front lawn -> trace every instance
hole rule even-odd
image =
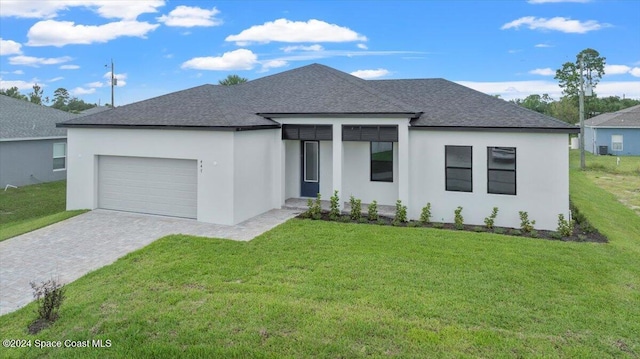
[[[34,318],[34,304],[0,318],[0,338],[52,340],[111,340],[111,348],[75,349],[4,349],[7,357],[33,357],[53,354],[57,357],[331,357],[496,357],[637,358],[640,354],[640,222],[630,220],[635,214],[614,200],[613,196],[591,184],[581,171],[572,171],[573,199],[587,217],[612,241],[608,244],[575,243],[423,228],[403,228],[294,219],[248,243],[177,235],[166,237],[68,285],[67,300],[61,309],[61,319],[35,336],[26,335],[26,327]]]
[[[0,189],[0,241],[49,225],[85,212],[86,211],[65,211],[66,203],[66,181],[59,181],[14,188],[9,188],[5,191]]]

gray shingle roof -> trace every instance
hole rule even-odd
[[[600,127],[623,127],[640,128],[640,105],[631,107],[615,112],[602,114],[589,119],[585,121],[585,126]]]
[[[575,127],[557,119],[527,109],[515,104],[480,92],[444,79],[410,79],[406,80],[374,80],[368,81],[371,86],[412,104],[419,108],[423,115],[411,122],[411,126],[428,127],[479,127],[502,128],[542,128],[575,129]]]
[[[56,123],[77,117],[77,115],[48,107],[9,97],[4,95],[0,95],[0,140],[47,137],[66,136],[66,129],[62,128],[56,128]]]
[[[279,125],[266,116],[277,114],[398,114],[408,117],[417,117],[410,125],[422,127],[490,127],[556,129],[574,131],[575,127],[555,119],[476,91],[443,79],[399,80],[364,80],[323,65],[313,64],[232,86],[206,85],[176,92],[65,122],[62,126],[160,126],[183,127],[271,127]]]

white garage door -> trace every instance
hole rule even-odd
[[[99,160],[98,191],[98,208],[181,217],[192,218],[197,218],[197,164],[195,160],[188,160],[153,158],[100,156]]]

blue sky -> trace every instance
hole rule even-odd
[[[27,94],[35,82],[44,87],[45,96],[52,96],[55,89],[63,87],[87,102],[110,103],[109,68],[104,66],[113,58],[118,85],[116,89],[116,106],[220,80],[231,74],[254,79],[316,62],[365,78],[387,79],[400,78],[445,78],[491,94],[500,94],[504,99],[523,98],[532,93],[547,93],[558,99],[561,94],[553,75],[565,61],[574,61],[577,52],[589,47],[598,50],[607,60],[606,74],[595,91],[601,96],[614,95],[640,99],[640,1],[586,0],[436,1],[164,1],[87,0],[18,1],[0,0],[0,89],[16,86]]]

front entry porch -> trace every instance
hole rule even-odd
[[[304,198],[288,198],[282,208],[283,209],[299,210],[306,211],[308,208],[308,199]],[[391,218],[395,217],[395,206],[385,205],[378,205],[378,215],[381,216]],[[330,211],[330,200],[321,200],[321,206],[324,211]],[[343,214],[349,214],[351,210],[351,207],[348,201],[342,203],[344,208],[342,211]],[[364,203],[362,205],[362,212],[363,216],[366,216],[368,209],[368,204]]]

